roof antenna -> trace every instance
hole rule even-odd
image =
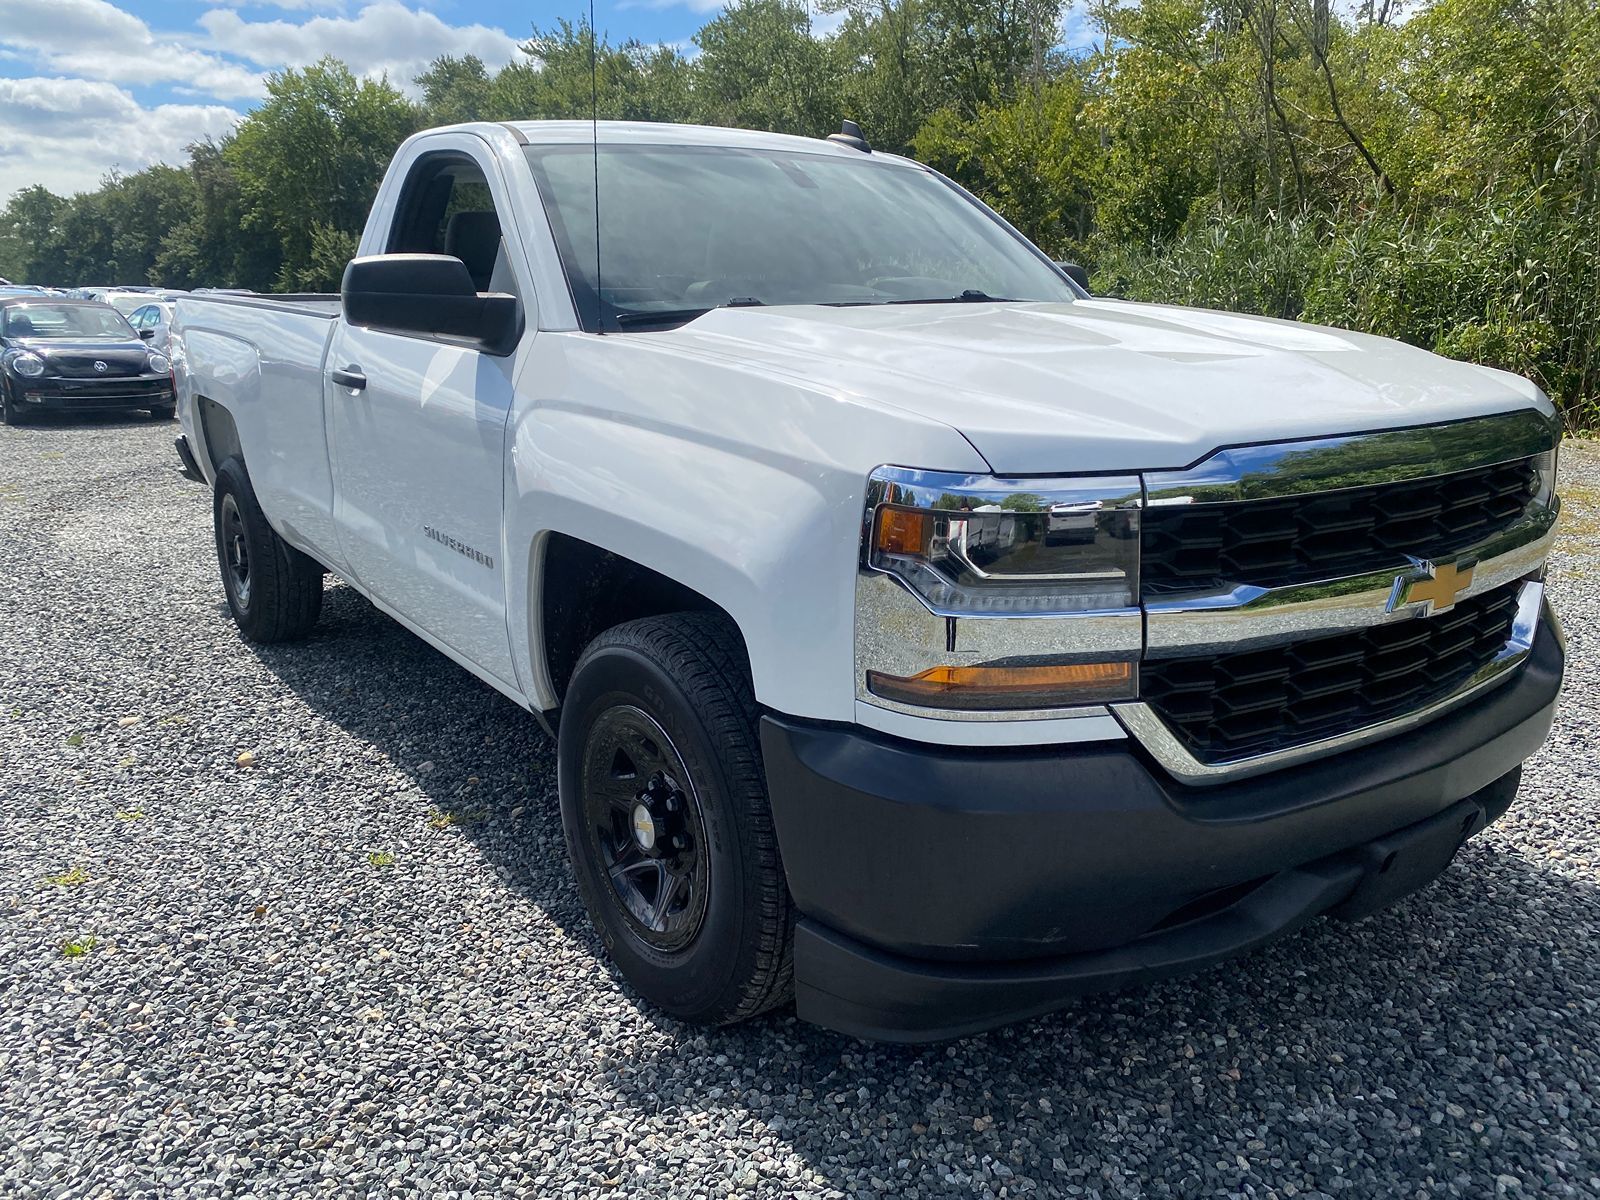
[[[599,178],[598,135],[597,37],[594,0],[589,0],[589,50],[591,82],[591,126],[593,157],[594,212],[595,226],[595,283],[596,331],[604,334],[604,306],[601,275],[600,189]]]
[[[827,140],[851,147],[865,153],[872,153],[871,148],[866,140],[858,123],[852,120],[846,119],[841,122],[841,131],[827,136]]]

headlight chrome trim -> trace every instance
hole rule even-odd
[[[1078,703],[1033,709],[920,707],[877,695],[868,685],[868,671],[907,678],[944,666],[1033,666],[1122,662],[1130,665],[1129,692],[1137,694],[1137,664],[1143,642],[1143,620],[1137,597],[1138,514],[1143,502],[1138,476],[1006,478],[883,467],[871,473],[864,507],[856,598],[855,671],[857,700],[887,711],[945,721],[1022,721],[1107,715],[1103,696],[1085,697]],[[953,581],[927,562],[887,561],[875,555],[878,514],[885,506],[929,515],[951,526],[950,536],[936,540],[962,578]],[[1033,558],[1067,563],[1075,540],[1097,547],[1108,513],[1126,529],[1126,563],[1119,572],[1008,571],[991,569],[1010,546],[1022,542]],[[1100,586],[1109,581],[1125,590],[1124,602],[1094,607],[1007,604],[1007,595],[1047,599],[1049,587]],[[981,520],[984,538],[1010,539],[1009,545],[975,546],[971,527]],[[1025,494],[1029,508],[1006,507]],[[1053,535],[1068,551],[1050,545]]]

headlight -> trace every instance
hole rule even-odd
[[[1548,505],[1553,502],[1556,492],[1559,455],[1559,443],[1536,456],[1534,460],[1535,468],[1538,477],[1536,498],[1541,504]]]
[[[20,376],[30,378],[36,378],[44,374],[46,364],[40,356],[24,351],[7,356],[6,363],[14,373]]]
[[[1139,520],[1142,491],[1137,476],[1038,480],[956,476],[884,468],[875,473],[869,486],[870,533],[867,545],[868,566],[896,577],[940,616],[1011,616],[1056,615],[1127,608],[1138,604]]]
[[[869,482],[857,594],[858,698],[882,707],[982,719],[984,714],[1057,713],[1065,708],[1134,696],[1143,629],[1138,597],[1139,526],[1143,490],[1137,476],[1032,479],[953,475],[885,467],[874,472]]]
[[[151,373],[168,374],[171,369],[171,364],[167,356],[158,352],[150,351],[147,356],[148,369]]]

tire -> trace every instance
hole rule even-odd
[[[273,643],[304,638],[316,623],[322,603],[322,567],[283,541],[273,530],[261,510],[243,463],[237,458],[229,458],[218,469],[214,495],[214,525],[219,567],[230,610],[242,634],[252,642]]]
[[[149,411],[151,418],[158,421],[169,421],[175,418],[176,414],[176,410],[175,406],[170,405],[151,407]]]
[[[767,797],[757,730],[758,715],[742,641],[732,624],[718,614],[686,613],[638,620],[607,630],[587,647],[577,666],[563,704],[558,745],[559,793],[567,846],[580,894],[606,949],[629,984],[648,1002],[687,1022],[715,1025],[737,1022],[788,1002],[793,992],[792,947],[794,919]],[[649,860],[636,815],[642,806],[662,815],[644,818],[657,858],[654,868],[625,865]],[[651,745],[662,752],[663,762],[651,762]],[[660,924],[646,925],[660,907]],[[674,878],[677,892],[662,892]]]
[[[0,424],[8,426],[17,426],[25,423],[26,417],[20,406],[14,402],[9,384],[0,378]]]

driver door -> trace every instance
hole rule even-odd
[[[432,338],[350,326],[341,320],[329,349],[325,392],[333,460],[335,518],[348,568],[373,597],[447,648],[516,691],[507,625],[504,501],[507,425],[513,405],[515,377],[532,335],[504,357]],[[388,252],[450,254],[465,262],[479,291],[528,295],[508,257],[500,226],[503,197],[493,166],[468,151],[431,153],[414,163],[399,199]]]

